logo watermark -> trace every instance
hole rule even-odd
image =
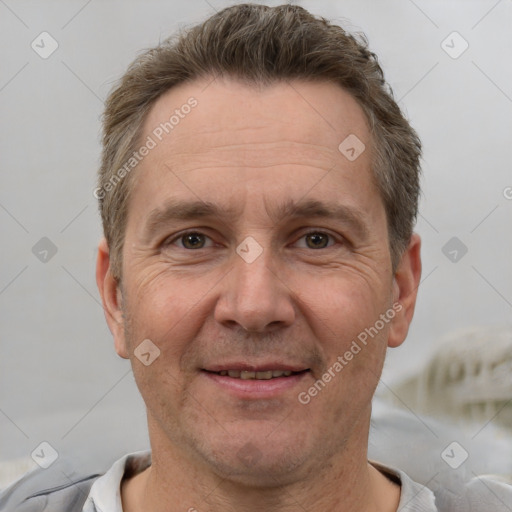
[[[190,113],[192,109],[198,105],[198,100],[191,96],[179,109],[175,109],[174,113],[169,118],[169,120],[161,123],[152,130],[151,134],[147,136],[145,142],[140,146],[138,150],[134,151],[122,167],[118,169],[102,187],[97,187],[93,192],[94,197],[101,200],[105,197],[107,193],[112,191],[122,179],[134,169],[163,139],[168,134]]]
[[[349,349],[342,355],[338,356],[336,360],[312,386],[306,391],[299,393],[297,397],[299,402],[304,405],[310,403],[311,399],[318,395],[319,392],[344,369],[355,356],[360,353],[363,347],[367,345],[369,336],[372,340],[396,315],[399,312],[403,309],[402,303],[396,302],[384,313],[380,315],[378,320],[370,327],[359,333],[356,339],[353,340]]]

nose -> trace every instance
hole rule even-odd
[[[233,257],[233,266],[221,283],[221,293],[215,307],[215,317],[216,321],[230,327],[241,326],[245,331],[263,333],[289,326],[295,321],[295,311],[292,300],[292,292],[279,271],[274,258],[266,248],[254,261],[247,260],[235,253]]]

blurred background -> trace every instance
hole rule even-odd
[[[139,52],[158,43],[180,27],[200,22],[217,10],[236,3],[217,0],[159,1],[108,0],[28,1],[0,0],[0,174],[0,231],[1,241],[0,292],[0,489],[34,463],[30,455],[46,441],[60,454],[79,452],[108,460],[148,446],[144,405],[135,386],[129,363],[116,355],[104,317],[94,278],[96,249],[102,230],[93,193],[100,153],[100,117],[107,92]],[[363,31],[377,54],[397,100],[424,143],[421,209],[416,231],[423,237],[423,275],[415,317],[406,344],[389,352],[378,393],[384,403],[397,405],[421,429],[437,430],[421,418],[427,416],[464,425],[469,440],[502,438],[511,427],[512,373],[512,60],[512,0],[384,0],[292,1],[353,31]],[[431,438],[439,452],[454,436]]]

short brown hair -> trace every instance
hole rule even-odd
[[[368,49],[367,39],[361,34],[353,35],[322,17],[312,15],[301,6],[287,5],[272,7],[256,4],[239,4],[222,10],[202,23],[180,32],[136,58],[107,99],[103,120],[103,150],[96,197],[98,197],[104,232],[110,251],[112,273],[116,279],[121,279],[122,253],[133,172],[120,180],[118,172],[140,144],[143,123],[151,107],[162,94],[178,84],[217,75],[231,77],[248,84],[269,84],[290,79],[334,82],[353,96],[365,113],[372,137],[372,170],[386,210],[391,256],[394,270],[411,237],[418,210],[421,145],[419,138],[401,112],[385,79],[375,54]]]

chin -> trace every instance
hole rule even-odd
[[[264,454],[258,461],[251,464],[246,461],[235,459],[216,458],[213,462],[215,468],[215,472],[229,481],[249,487],[256,488],[278,488],[301,479],[301,469],[305,461],[293,457],[284,457],[276,458],[274,454]]]
[[[234,437],[213,443],[208,447],[203,444],[201,448],[203,458],[218,475],[233,482],[253,487],[278,487],[301,479],[302,472],[307,475],[306,460],[311,464],[310,452],[305,445],[304,439],[297,439],[292,436],[270,439],[265,435],[249,435],[245,432],[243,437]]]

